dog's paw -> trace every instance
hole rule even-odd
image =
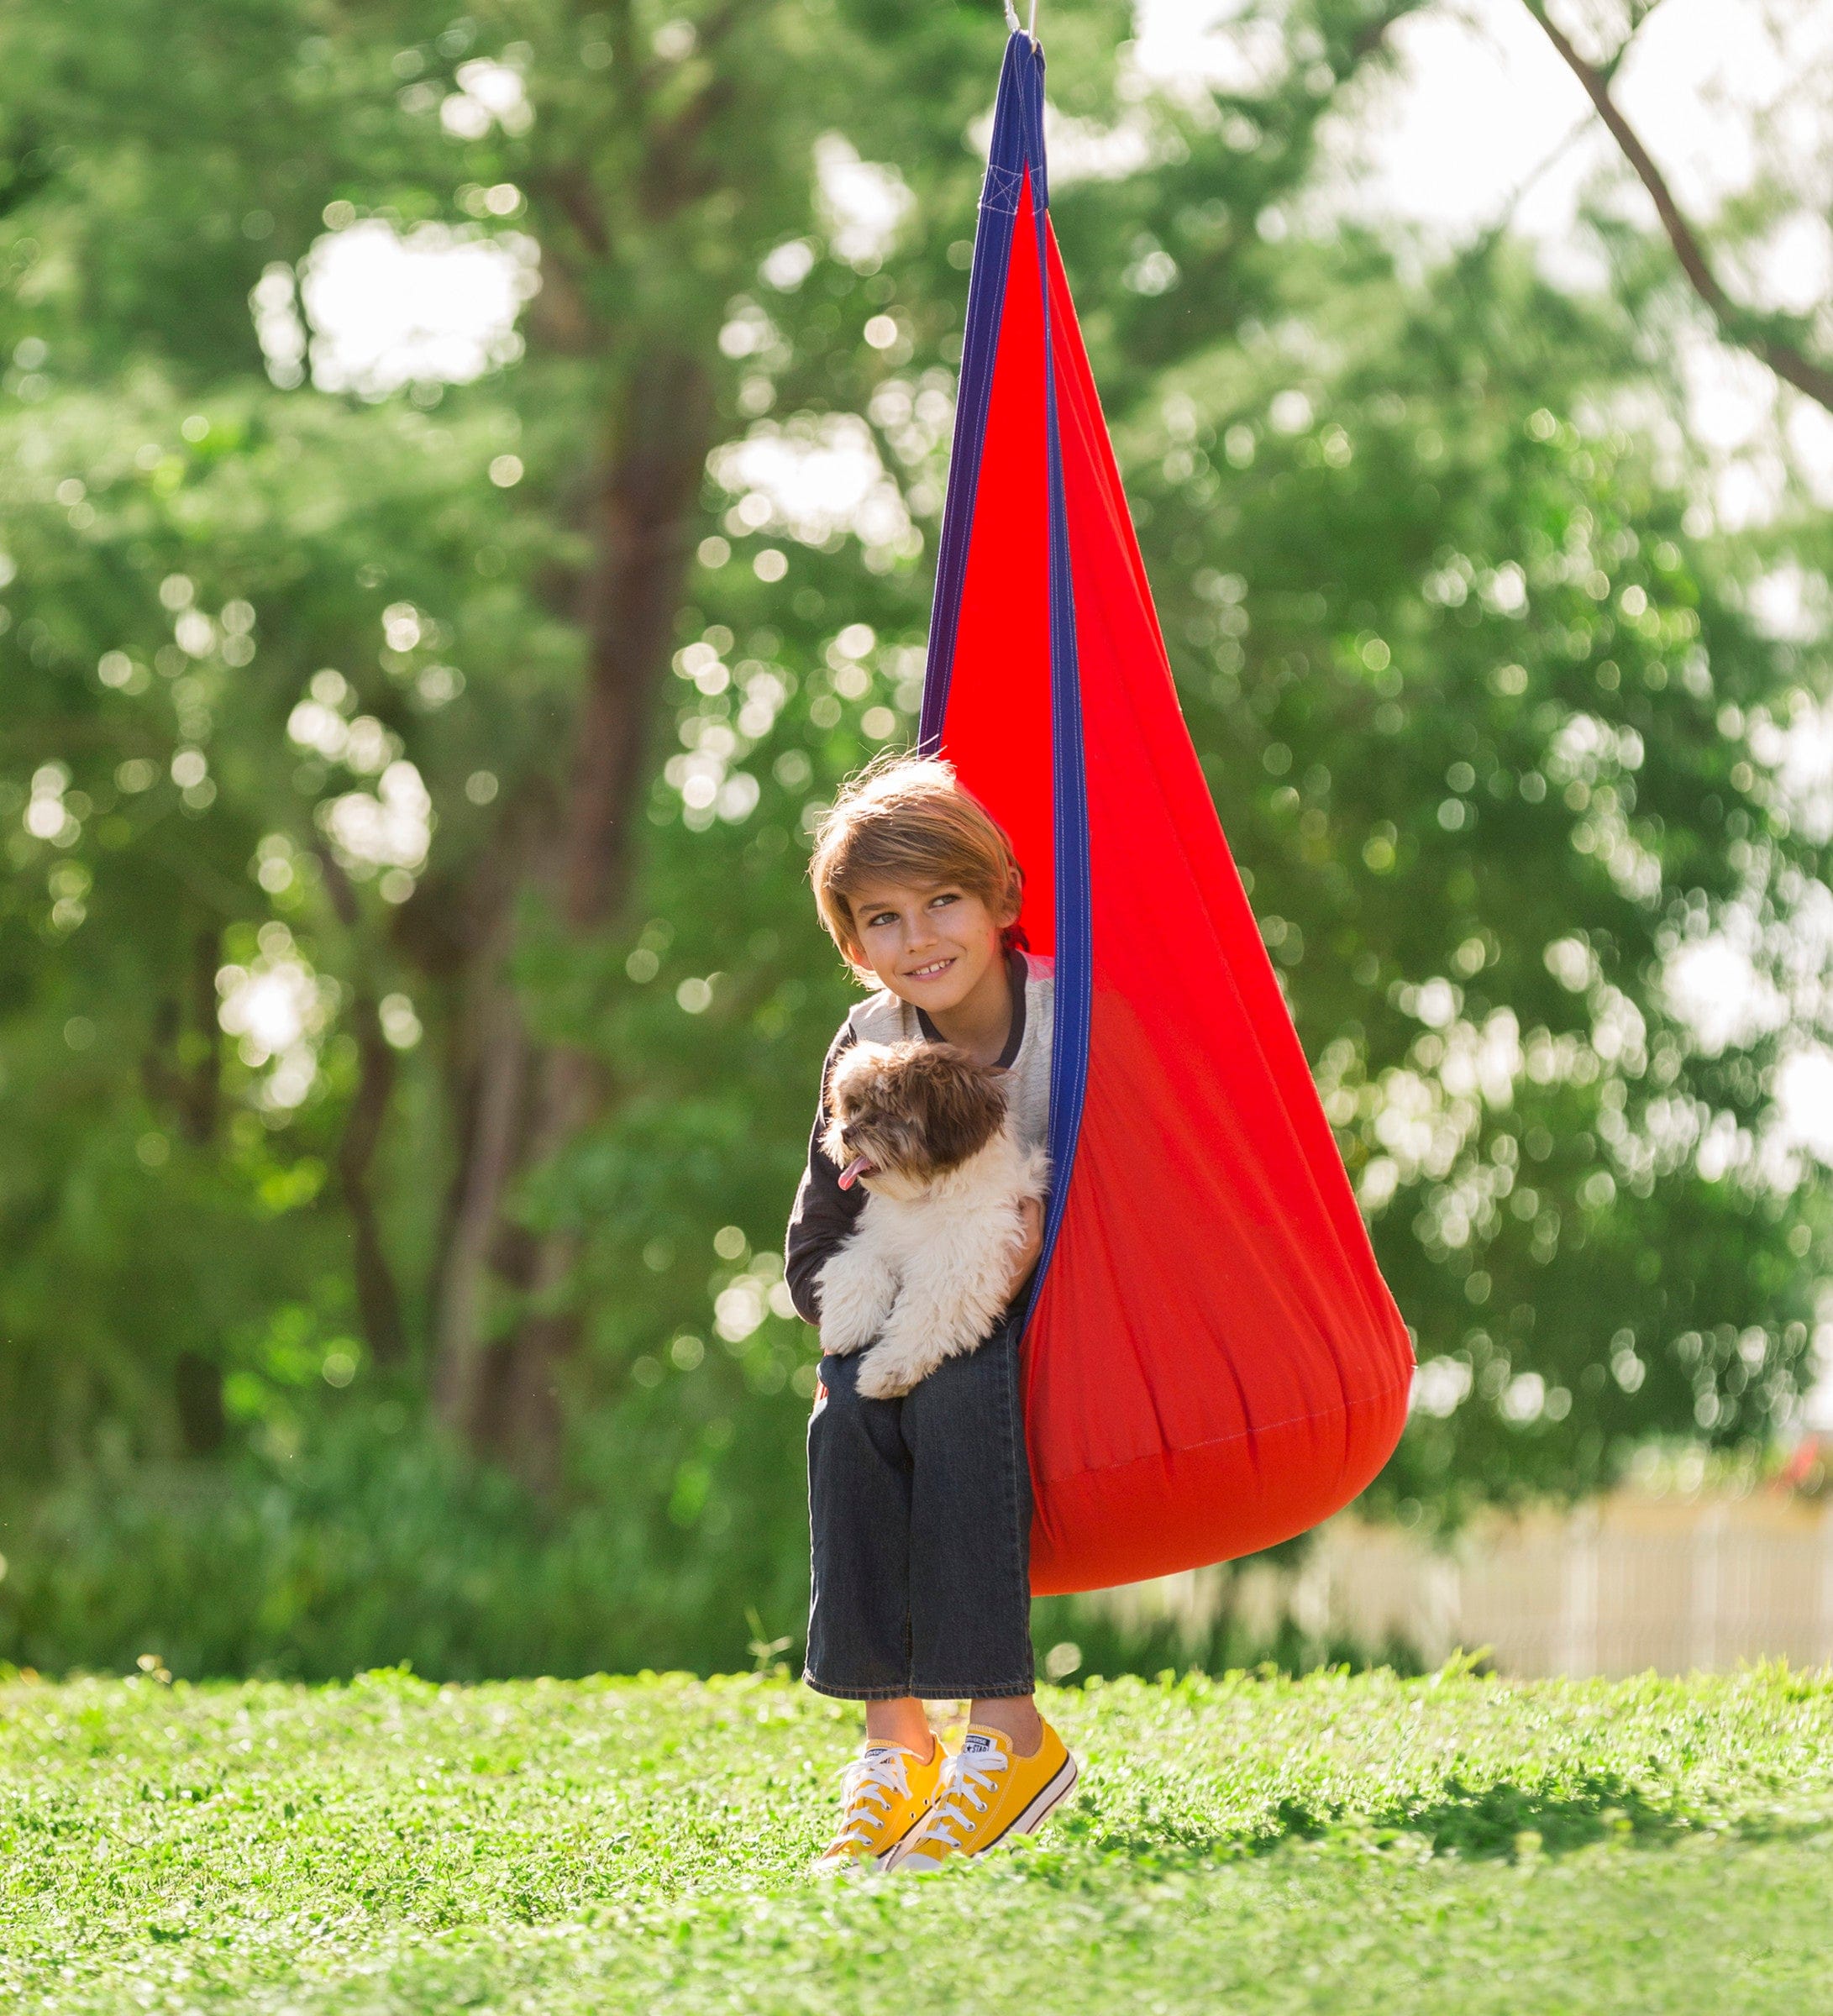
[[[876,1399],[889,1399],[904,1397],[917,1382],[889,1368],[874,1368],[869,1357],[863,1364],[856,1384],[858,1392],[864,1397]]]
[[[905,1397],[941,1360],[932,1352],[917,1353],[895,1342],[880,1344],[863,1359],[856,1383],[859,1392],[866,1398],[885,1399]]]
[[[877,1305],[880,1299],[864,1291],[865,1285],[849,1275],[823,1284],[819,1331],[822,1351],[828,1355],[843,1355],[856,1352],[873,1341],[882,1328],[883,1313]]]

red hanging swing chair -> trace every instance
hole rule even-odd
[[[1405,1417],[1413,1359],[1407,1331],[1383,1278],[1187,732],[1048,216],[1043,126],[1044,58],[1033,36],[1014,31],[1006,47],[975,245],[921,727],[922,749],[951,759],[961,783],[1003,824],[1027,874],[1023,924],[1032,949],[1056,961],[1051,1138],[1054,1180],[1022,1349],[1027,1443],[1033,1485],[1032,1587],[1038,1594],[1095,1588],[1244,1555],[1305,1531],[1364,1489],[1392,1452]]]

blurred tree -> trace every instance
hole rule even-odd
[[[0,24],[0,323],[5,592],[0,1095],[21,1152],[0,1184],[4,1412],[22,1479],[125,1441],[144,1455],[245,1440],[283,1467],[332,1414],[367,1408],[385,1441],[425,1407],[569,1497],[615,1508],[593,1546],[654,1641],[699,1658],[752,1603],[774,1631],[801,1601],[799,1423],[810,1366],[775,1263],[823,1047],[850,994],[811,916],[801,869],[811,817],[870,748],[911,732],[979,169],[973,140],[998,60],[996,8],[817,4],[384,6],[353,17],[276,0],[176,17],[133,0]],[[1584,1487],[1652,1431],[1757,1438],[1792,1406],[1808,1365],[1816,1189],[1762,1141],[1784,1032],[1712,1050],[1668,999],[1668,961],[1727,920],[1788,990],[1791,908],[1826,870],[1825,832],[1792,816],[1763,749],[1825,682],[1816,654],[1763,636],[1741,612],[1756,551],[1688,529],[1683,476],[1620,416],[1669,381],[1622,301],[1554,291],[1505,235],[1416,276],[1366,228],[1309,225],[1321,126],[1404,8],[1311,0],[1255,15],[1262,62],[1232,88],[1142,96],[1114,61],[1122,9],[1062,4],[1049,25],[1061,143],[1053,198],[1198,745],[1427,1375],[1389,1498]],[[324,302],[337,257],[379,244],[472,249],[538,291],[467,382],[365,376]]]
[[[1833,412],[1833,367],[1813,354],[1815,342],[1813,315],[1762,311],[1739,302],[1725,289],[1699,230],[1683,211],[1661,169],[1612,93],[1612,86],[1641,29],[1661,0],[1631,0],[1620,35],[1595,60],[1586,55],[1539,0],[1523,2],[1591,101],[1598,117],[1651,200],[1687,285],[1708,311],[1723,339],[1748,349],[1790,386]],[[1773,207],[1773,192],[1765,192],[1773,200],[1741,207],[1758,216]]]

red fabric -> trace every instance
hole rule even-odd
[[[1031,950],[1048,955],[1054,946],[1054,900],[1047,434],[1043,302],[1028,174],[1013,241],[964,586],[945,728],[946,754],[967,749],[977,775],[997,774],[997,801],[970,784],[1004,827],[1026,876],[1022,920]]]
[[[1405,1326],[1379,1271],[1349,1184],[1183,720],[1104,421],[1047,218],[1049,312],[1085,737],[1093,973],[1087,1092],[1061,1227],[1026,1334],[1023,1381],[1033,1491],[1032,1584],[1039,1594],[1105,1586],[1238,1556],[1302,1532],[1361,1492],[1387,1460],[1404,1422],[1413,1357]],[[1044,329],[1034,217],[1027,184],[1016,219],[942,744],[963,782],[1006,825],[1028,874],[1025,923],[1034,950],[1053,942]]]

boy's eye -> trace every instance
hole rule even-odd
[[[868,916],[864,921],[864,927],[870,928],[896,921],[898,913],[893,911],[882,911]],[[948,890],[940,893],[930,900],[932,907],[952,903],[959,900],[959,891]]]

